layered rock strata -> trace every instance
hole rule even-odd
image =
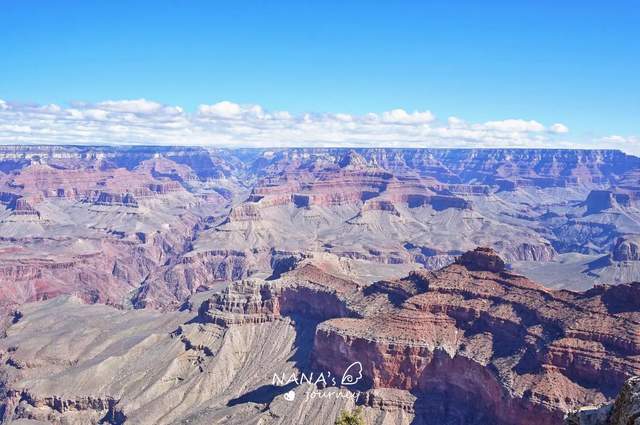
[[[371,407],[386,405],[412,413],[415,423],[442,423],[459,418],[469,418],[473,410],[489,424],[556,424],[561,422],[566,412],[580,405],[601,403],[611,399],[629,376],[640,372],[640,284],[601,286],[582,293],[549,290],[521,276],[506,271],[504,261],[491,249],[480,248],[460,256],[455,263],[435,272],[417,271],[400,280],[380,281],[365,287],[327,273],[311,264],[303,265],[274,282],[247,281],[231,286],[227,291],[204,302],[199,313],[200,321],[224,326],[269,322],[284,316],[312,318],[318,322],[311,351],[312,369],[329,371],[340,377],[349,365],[358,362],[362,365],[362,376],[356,388],[368,391],[363,403]],[[395,395],[387,400],[382,395],[387,391],[404,391],[414,395],[412,401],[395,402]],[[448,406],[438,413],[430,408],[443,402]]]

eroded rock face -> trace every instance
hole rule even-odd
[[[360,155],[353,150],[349,150],[339,161],[338,164],[341,168],[345,168],[350,167],[356,168],[368,165],[366,160]]]
[[[464,254],[457,263],[422,277],[418,286],[413,281],[399,282],[394,286],[408,288],[389,290],[394,285],[386,284],[366,293],[372,304],[379,294],[389,298],[391,304],[361,318],[341,318],[325,321],[318,326],[314,343],[313,359],[318,369],[326,368],[339,375],[345,371],[336,365],[347,365],[355,361],[362,362],[364,386],[376,388],[398,388],[428,397],[441,393],[460,400],[474,399],[493,414],[492,420],[501,424],[529,423],[558,424],[566,411],[580,403],[600,403],[611,397],[627,377],[640,371],[636,358],[640,353],[640,312],[633,306],[617,302],[614,293],[623,287],[603,288],[582,294],[548,290],[520,276],[503,272],[503,263],[491,250],[481,249]],[[625,285],[626,297],[637,299],[640,295],[640,284]]]
[[[277,277],[299,259],[326,252],[341,258],[355,279],[364,269],[374,280],[401,276],[418,267],[436,269],[451,263],[458,255],[478,245],[491,247],[507,262],[556,262],[559,254],[612,255],[613,262],[606,267],[609,272],[623,271],[610,281],[634,280],[635,268],[620,269],[615,262],[637,258],[633,235],[640,229],[636,204],[639,198],[638,159],[616,151],[473,149],[312,149],[240,150],[163,147],[98,147],[0,146],[0,266],[5,277],[18,276],[19,283],[0,280],[0,294],[12,293],[6,305],[78,291],[82,299],[135,307],[174,308],[197,291],[206,290],[216,283],[254,277]],[[602,274],[586,266],[580,274],[588,285]],[[37,285],[24,281],[38,275]],[[628,241],[616,245],[619,236]]]
[[[22,216],[33,216],[40,219],[40,213],[30,204],[29,200],[22,198],[17,198],[8,204],[8,209],[11,210],[13,215]]]
[[[617,193],[607,190],[592,190],[585,201],[585,204],[587,210],[586,214],[595,214],[608,209],[614,208],[618,206],[629,207],[631,204],[631,200],[629,194]]]
[[[625,425],[630,424],[637,425],[640,421],[640,377],[634,377],[626,382],[615,402],[613,406],[609,422],[613,425]]]
[[[96,205],[119,206],[133,207],[136,208],[138,207],[138,203],[134,196],[129,193],[117,194],[106,192],[100,192],[97,196],[97,198],[92,202]]]
[[[618,238],[613,251],[613,259],[616,261],[640,261],[640,237],[626,237],[624,238]]]
[[[626,379],[640,372],[640,306],[633,300],[640,300],[640,284],[602,286],[586,292],[551,291],[523,277],[506,271],[502,259],[491,249],[479,248],[462,255],[456,263],[435,272],[417,271],[403,279],[377,282],[365,287],[328,273],[309,263],[303,264],[275,281],[264,283],[247,281],[204,303],[200,315],[204,320],[226,326],[242,320],[251,323],[269,322],[282,317],[308,317],[318,322],[311,353],[312,369],[329,371],[340,377],[353,362],[360,362],[363,368],[359,389],[369,391],[365,404],[371,407],[393,406],[414,415],[413,423],[436,423],[559,424],[568,410],[584,404],[597,404],[610,400]],[[414,398],[409,401],[395,395],[388,399],[382,396],[388,389],[411,393]],[[442,411],[433,407],[446,403]]]
[[[306,263],[275,281],[245,280],[231,284],[225,291],[215,295],[202,303],[199,312],[199,321],[226,325],[230,323],[247,321],[256,323],[271,321],[281,316],[293,316],[322,321],[337,317],[360,316],[355,307],[350,302],[359,298],[360,293],[358,284],[327,273],[310,263]]]
[[[274,321],[280,313],[279,289],[269,283],[259,282],[242,281],[234,283],[225,290],[204,301],[199,308],[198,317],[199,322],[216,324],[227,327],[232,324],[245,323],[257,323]]]
[[[492,248],[481,247],[462,255],[456,262],[464,266],[469,270],[482,271],[487,271],[499,273],[505,270],[505,263]]]
[[[598,406],[584,407],[569,413],[565,419],[565,425],[636,425],[640,424],[640,377],[633,377],[626,382],[614,402]]]
[[[159,313],[147,310],[114,313],[105,306],[88,306],[75,302],[53,300],[43,305],[44,311],[28,304],[16,319],[5,324],[7,339],[0,339],[0,357],[11,378],[5,382],[12,395],[5,407],[17,418],[34,417],[71,418],[74,407],[78,418],[120,417],[140,424],[167,423],[199,418],[195,423],[211,423],[222,418],[242,422],[281,417],[284,424],[292,424],[311,411],[324,412],[323,422],[338,415],[338,401],[312,401],[296,404],[279,402],[286,389],[270,384],[273,374],[328,371],[339,378],[354,361],[362,364],[362,377],[353,388],[364,391],[358,400],[370,422],[388,424],[559,424],[567,411],[586,404],[601,404],[611,400],[627,378],[640,373],[640,284],[600,286],[583,293],[549,290],[519,275],[504,270],[502,260],[490,249],[478,249],[463,254],[457,262],[437,271],[416,270],[404,278],[362,284],[330,271],[324,263],[312,258],[300,259],[293,269],[272,280],[247,279],[195,296],[178,312]],[[64,361],[54,356],[49,330],[62,339],[73,320],[44,324],[53,313],[62,317],[84,317],[90,327],[106,326],[113,337],[93,350],[89,360],[78,354],[69,354]],[[94,343],[95,333],[79,331],[72,334],[80,348]],[[301,399],[309,387],[291,386]],[[142,392],[140,388],[139,372],[147,377]],[[54,366],[42,361],[42,356],[55,360]],[[323,423],[311,413],[309,423]],[[67,383],[81,382],[79,389]],[[55,381],[48,377],[55,370]],[[332,386],[321,391],[336,391]]]

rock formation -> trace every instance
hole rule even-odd
[[[618,239],[613,250],[613,259],[616,261],[640,261],[640,236],[631,237],[619,238]]]
[[[484,270],[496,273],[499,273],[505,270],[505,262],[490,248],[485,248],[481,247],[471,251],[467,252],[460,256],[456,263],[462,265],[469,270],[477,270],[481,271]]]
[[[472,149],[221,149],[162,147],[104,147],[0,146],[0,386],[2,422],[189,424],[230,423],[324,423],[358,403],[371,424],[557,424],[576,407],[610,403],[628,378],[640,374],[640,283],[640,247],[640,159],[618,151],[600,150]],[[636,381],[629,381],[616,405],[570,415],[568,421],[606,420],[615,425],[635,420]],[[354,362],[361,362],[362,376],[355,385],[274,385],[272,375],[326,371],[339,378]],[[340,388],[348,398],[291,403],[283,397],[292,390],[298,399],[314,391],[327,395]],[[523,269],[555,283],[552,290],[520,274]]]
[[[624,286],[626,294],[619,298],[615,293],[624,287],[599,288],[580,294],[563,291],[550,291],[522,277],[503,271],[501,260],[490,250],[480,249],[465,254],[455,264],[438,271],[422,275],[417,286],[415,278],[374,287],[368,294],[368,305],[379,301],[381,296],[387,297],[390,304],[360,318],[338,318],[322,322],[316,331],[313,356],[315,367],[341,374],[345,371],[340,367],[356,361],[362,362],[364,385],[371,388],[398,388],[426,397],[425,402],[439,394],[461,401],[472,399],[493,413],[492,422],[503,424],[527,423],[554,424],[562,420],[565,411],[579,404],[578,400],[588,403],[602,402],[612,395],[627,377],[639,373],[640,365],[635,359],[640,352],[640,309],[621,300],[640,299],[640,284]]]
[[[565,425],[636,425],[640,423],[640,377],[633,377],[628,380],[623,387],[614,402],[609,403],[598,406],[584,407],[570,412],[565,419]]]
[[[462,254],[455,263],[437,271],[416,270],[404,278],[361,283],[328,269],[326,264],[312,258],[299,258],[293,269],[272,280],[247,279],[194,295],[177,311],[161,313],[148,310],[120,311],[104,306],[83,305],[73,297],[26,305],[5,326],[6,338],[0,338],[3,384],[7,395],[3,405],[5,418],[74,423],[98,422],[154,424],[271,421],[287,424],[331,422],[344,408],[362,405],[368,422],[387,424],[559,424],[567,412],[584,405],[610,402],[628,377],[640,373],[640,286],[636,284],[598,287],[586,292],[552,291],[504,269],[504,264],[494,250],[482,248]],[[274,384],[274,377],[327,372],[340,378],[355,361],[363,367],[355,385]],[[347,398],[321,398],[292,403],[282,397],[290,390],[301,400],[313,392],[327,394],[344,391]],[[627,420],[635,411],[621,407],[612,409]],[[616,406],[629,406],[630,402],[617,402]],[[77,330],[78,319],[85,325]]]
[[[415,272],[401,280],[376,282],[363,288],[354,283],[326,273],[311,264],[301,266],[272,283],[244,282],[233,286],[204,302],[199,311],[200,322],[229,326],[245,323],[271,322],[282,316],[311,317],[321,322],[316,329],[311,355],[314,370],[328,370],[339,377],[354,360],[363,365],[361,390],[369,390],[368,407],[395,403],[394,398],[373,396],[378,389],[407,391],[418,397],[403,408],[415,415],[415,423],[431,423],[424,414],[435,420],[433,411],[422,413],[420,406],[429,406],[444,397],[449,407],[437,420],[445,422],[455,417],[468,417],[471,410],[493,424],[558,424],[568,410],[585,403],[599,403],[608,400],[628,377],[640,372],[636,358],[640,353],[640,303],[640,286],[635,284],[596,288],[586,292],[550,291],[523,277],[505,271],[503,262],[492,249],[480,248],[463,254],[454,264],[435,272]]]
[[[585,201],[585,205],[587,209],[586,214],[595,214],[608,209],[615,208],[619,206],[627,207],[631,206],[631,201],[629,195],[621,193],[616,193],[606,190],[592,190]]]
[[[635,258],[635,235],[640,234],[638,159],[616,151],[474,149],[310,149],[240,150],[162,147],[98,147],[0,146],[0,268],[6,278],[0,278],[0,304],[9,306],[66,293],[76,293],[87,301],[107,302],[122,306],[173,308],[195,293],[218,283],[247,278],[277,276],[283,265],[279,252],[299,258],[332,254],[355,280],[364,273],[372,281],[401,276],[418,267],[437,269],[453,262],[458,255],[479,245],[492,247],[513,270],[523,267],[559,287],[587,288],[594,283],[633,281],[640,272],[630,261]],[[585,263],[581,269],[571,262],[576,258]],[[594,261],[610,254],[610,263]],[[35,285],[26,276],[39,276]],[[14,282],[8,276],[24,276]],[[547,262],[555,272],[547,273]]]

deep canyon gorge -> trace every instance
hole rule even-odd
[[[0,382],[2,423],[111,424],[332,423],[341,410],[362,406],[368,424],[562,424],[565,420],[584,425],[575,409],[592,404],[602,416],[634,415],[613,402],[620,391],[629,400],[640,363],[640,158],[614,150],[319,148],[229,149],[157,146],[0,146],[0,311],[2,315]],[[273,376],[323,372],[340,377],[356,362],[362,374],[353,385],[273,384]],[[330,396],[305,400],[313,390]],[[330,397],[341,390],[358,397]]]

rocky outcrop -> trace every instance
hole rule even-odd
[[[630,236],[618,238],[614,247],[612,254],[613,259],[616,261],[640,261],[640,236]]]
[[[136,208],[138,207],[138,202],[132,194],[128,193],[117,194],[113,193],[105,192],[100,192],[97,197],[93,202],[95,205],[112,206],[122,206]]]
[[[362,208],[362,212],[364,213],[368,211],[381,211],[389,213],[398,216],[400,215],[395,206],[392,202],[384,200],[377,200],[373,199],[365,202]]]
[[[27,199],[21,198],[17,198],[7,205],[7,208],[12,211],[12,215],[21,216],[32,216],[40,219],[40,214],[30,203]]]
[[[558,424],[567,412],[579,405],[601,403],[609,400],[627,378],[640,372],[640,303],[640,284],[602,286],[586,292],[551,291],[523,277],[506,271],[504,261],[491,249],[479,248],[459,256],[456,263],[434,272],[419,271],[399,280],[379,281],[365,287],[327,272],[310,262],[305,262],[274,281],[249,280],[233,284],[228,289],[204,302],[199,311],[200,321],[225,327],[270,322],[286,316],[311,319],[317,323],[311,355],[313,369],[330,371],[340,377],[353,362],[361,362],[362,376],[357,388],[369,391],[365,403],[371,406],[386,406],[413,414],[417,423],[428,423],[421,412],[429,410],[429,420],[458,423],[535,424]],[[384,398],[386,390],[409,392],[414,397]],[[438,400],[447,400],[447,409],[436,409]],[[452,418],[469,418],[475,415],[482,420],[461,419],[457,422]]]
[[[615,402],[613,406],[609,421],[613,425],[624,425],[631,424],[635,425],[640,422],[640,377],[634,377],[626,382]]]
[[[233,324],[259,323],[273,321],[280,313],[279,289],[270,283],[251,281],[234,282],[225,290],[204,301],[201,305],[198,312],[198,322],[212,323],[222,326],[227,327]]]
[[[173,181],[169,182],[166,181],[162,182],[155,182],[146,184],[146,189],[153,193],[162,195],[174,192],[183,190],[183,187],[177,182]]]
[[[505,252],[511,259],[523,261],[541,261],[539,262],[552,261],[556,256],[556,252],[553,246],[547,242],[541,241],[538,243],[521,243],[517,245],[512,249]]]
[[[571,412],[565,417],[565,425],[636,425],[640,424],[640,377],[633,377],[626,382],[614,402],[596,406],[584,407]]]
[[[621,193],[617,193],[607,190],[592,190],[588,196],[584,203],[586,207],[586,215],[596,214],[605,210],[618,207],[619,206],[628,207],[632,204],[629,195]]]
[[[488,271],[496,273],[499,273],[505,270],[505,263],[492,248],[480,247],[472,251],[465,253],[457,259],[456,263],[465,266],[468,270],[481,271]]]
[[[18,194],[7,192],[0,192],[0,204],[7,206],[13,204],[20,197]]]
[[[73,412],[80,422],[95,422],[102,421],[114,424],[124,424],[126,420],[126,416],[119,410],[117,405],[118,401],[111,397],[80,397],[71,399],[58,397],[50,397],[38,398],[31,395],[27,390],[19,394],[12,394],[12,402],[16,404],[12,412],[16,417],[36,421],[40,421],[48,423],[64,423],[62,419],[68,412]]]
[[[257,279],[249,279],[231,283],[224,291],[215,294],[201,304],[197,319],[202,322],[214,323],[224,326],[234,323],[260,323],[274,320],[280,316],[292,316],[324,320],[336,317],[345,317],[358,316],[350,302],[359,292],[360,286],[355,283],[329,274],[309,262],[284,275],[279,280],[265,281]]]
[[[436,271],[418,270],[401,279],[389,279],[363,285],[331,270],[324,259],[300,258],[293,269],[272,280],[247,279],[212,288],[191,298],[179,312],[126,311],[116,314],[103,307],[53,301],[42,305],[59,316],[38,313],[38,306],[27,306],[15,323],[5,325],[10,339],[0,339],[0,362],[17,377],[28,377],[8,385],[13,392],[28,388],[33,400],[49,400],[61,410],[47,412],[57,418],[70,418],[69,406],[81,406],[84,417],[93,414],[86,400],[108,399],[97,394],[109,383],[107,394],[118,394],[117,412],[138,423],[174,423],[184,419],[193,408],[202,417],[236,405],[259,405],[261,409],[244,409],[243,422],[276,412],[279,396],[290,389],[264,383],[275,375],[324,371],[340,378],[355,361],[363,367],[353,374],[354,386],[343,385],[339,391],[362,390],[358,403],[365,407],[367,418],[383,423],[379,412],[394,416],[386,423],[413,424],[447,423],[481,425],[560,424],[566,412],[583,405],[609,402],[628,377],[640,373],[640,284],[600,286],[583,293],[549,290],[519,275],[508,272],[499,256],[492,249],[480,248],[461,255],[456,263]],[[68,334],[56,327],[60,320],[75,329],[79,317],[108,327],[108,341],[93,348],[99,354],[88,360],[72,357],[78,364],[57,360],[55,382],[38,375],[49,371],[38,358],[51,353],[34,342],[15,348],[18,339],[32,337],[46,347],[54,346],[47,337],[49,330],[42,322],[49,319],[56,341]],[[4,406],[21,419],[40,413],[25,400]],[[70,389],[69,382],[82,382],[82,396],[51,395],[57,385]],[[81,347],[95,346],[95,333],[71,332]],[[164,401],[158,405],[144,396],[149,391]],[[301,397],[306,387],[290,386]],[[224,410],[226,421],[239,411]],[[236,380],[242,380],[241,388],[228,389]],[[215,407],[201,410],[202,400]],[[131,391],[132,385],[141,385],[144,391]],[[96,318],[94,308],[109,319]],[[161,322],[163,332],[150,324]],[[150,381],[139,383],[139,375]],[[138,328],[141,336],[130,334]]]
[[[9,192],[0,192],[0,205],[4,205],[7,209],[11,211],[13,216],[32,216],[36,218],[40,218],[40,213],[31,205],[40,201],[40,197],[36,196],[32,196],[28,199],[18,194]]]
[[[562,291],[550,291],[522,277],[505,272],[503,262],[491,249],[478,249],[460,256],[456,264],[405,282],[379,284],[364,292],[370,303],[376,302],[379,294],[388,297],[390,304],[360,318],[337,318],[320,323],[316,333],[313,356],[316,367],[342,375],[345,366],[359,360],[363,367],[363,386],[373,388],[399,388],[428,398],[437,392],[462,401],[473,398],[487,411],[492,412],[492,422],[502,424],[528,423],[555,424],[562,420],[564,412],[581,403],[596,403],[604,401],[630,376],[640,372],[640,363],[635,360],[640,353],[640,312],[633,306],[621,300],[640,297],[640,285],[627,285],[626,295],[618,296],[615,288],[606,287],[581,294]]]
[[[261,218],[260,208],[256,205],[252,203],[246,203],[234,208],[233,208],[229,215],[227,220],[228,222],[249,221],[253,221],[260,220]]]
[[[365,167],[368,165],[366,160],[360,155],[353,150],[350,150],[342,156],[338,162],[338,164],[341,168],[345,168],[349,167],[354,168]]]
[[[466,209],[471,209],[471,203],[464,199],[453,196],[433,195],[409,194],[405,196],[408,207],[410,208],[414,208],[426,206],[432,206],[434,210],[441,211],[449,208]]]
[[[276,279],[280,277],[285,273],[295,269],[301,261],[308,257],[307,255],[300,253],[272,250],[270,265],[273,272],[270,279]]]

